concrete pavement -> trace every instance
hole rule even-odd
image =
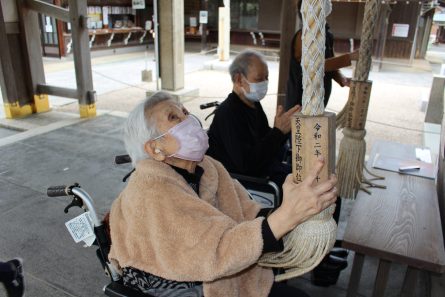
[[[93,58],[94,85],[98,93],[97,106],[101,115],[91,120],[80,120],[77,115],[77,104],[68,99],[51,98],[53,111],[20,120],[0,120],[0,224],[0,260],[7,260],[15,256],[21,256],[25,261],[25,275],[27,283],[27,296],[102,296],[101,289],[107,282],[92,249],[83,249],[80,244],[74,243],[63,224],[80,212],[72,211],[68,216],[62,212],[68,201],[63,198],[46,198],[45,189],[51,185],[78,182],[92,195],[101,214],[105,212],[124,185],[120,180],[130,170],[129,166],[113,166],[112,161],[114,155],[124,153],[120,129],[125,114],[144,98],[146,91],[155,89],[154,83],[144,83],[140,81],[140,73],[145,67],[145,54],[139,52]],[[429,93],[433,73],[439,68],[424,61],[417,61],[410,67],[397,61],[388,61],[379,72],[372,72],[370,78],[373,82],[372,96],[366,129],[368,149],[377,138],[422,145],[422,140],[424,113],[420,109],[421,98]],[[199,104],[210,101],[223,100],[231,89],[230,77],[227,72],[202,69],[205,62],[215,59],[214,54],[200,55],[192,45],[185,56],[185,80],[187,88],[198,87],[201,94],[196,98],[190,98],[183,104],[202,120],[210,111],[199,111]],[[337,285],[327,288],[311,286],[309,274],[289,282],[303,289],[313,296],[344,296],[352,264],[350,254],[350,268],[343,272]],[[48,83],[64,86],[73,86],[74,71],[69,60],[59,61],[45,60],[45,69]],[[269,61],[270,77],[269,95],[262,103],[272,125],[275,111],[278,74],[278,62]],[[376,259],[368,259],[365,264],[363,279],[359,292],[361,296],[370,296],[377,267]],[[406,267],[395,265],[391,272],[387,296],[396,296],[399,292]],[[339,111],[347,101],[348,89],[334,85],[328,110]],[[343,204],[339,237],[341,238],[353,202],[347,201]],[[424,296],[428,290],[426,276],[422,273],[415,296]],[[352,69],[345,69],[344,74],[351,76]],[[337,141],[341,141],[342,135],[338,132]],[[149,67],[154,67],[151,60]],[[0,296],[5,293],[0,289]]]

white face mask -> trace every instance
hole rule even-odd
[[[264,98],[266,96],[268,88],[268,80],[263,81],[258,83],[253,83],[249,82],[246,78],[242,77],[249,85],[250,92],[248,93],[246,92],[244,88],[242,88],[245,97],[249,100],[254,102],[258,102]]]
[[[208,141],[208,137],[206,132],[201,126],[197,119],[193,116],[188,115],[186,119],[181,122],[168,130],[167,132],[153,139],[154,140],[158,139],[164,136],[168,133],[174,137],[177,141],[179,145],[178,151],[172,154],[167,157],[174,157],[185,160],[196,161],[202,161],[205,153],[209,146]]]

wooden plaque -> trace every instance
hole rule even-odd
[[[349,94],[350,98],[347,112],[347,122],[346,127],[352,128],[358,130],[363,130],[366,122],[369,103],[372,85],[372,81],[367,81],[365,82],[352,80],[350,87],[350,92]]]
[[[335,120],[336,117],[334,113],[325,112],[322,116],[309,116],[297,113],[292,117],[292,167],[294,179],[296,183],[302,182],[312,169],[319,156],[325,157],[325,165],[321,173],[317,178],[318,182],[324,181],[328,179],[329,175],[335,172],[335,127],[336,129]]]

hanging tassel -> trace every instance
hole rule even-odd
[[[343,131],[344,136],[340,143],[339,154],[337,164],[337,172],[339,192],[339,196],[345,198],[354,199],[361,185],[363,172],[365,154],[366,150],[366,143],[364,139],[367,130],[357,130],[350,128],[344,128]]]
[[[351,100],[352,102],[351,97],[349,97],[347,102],[344,107],[341,111],[337,113],[336,118],[336,129],[341,129],[345,127],[347,123],[347,117],[346,117],[348,109],[351,107],[349,107]]]
[[[283,238],[284,250],[279,253],[269,253],[262,256],[259,261],[259,265],[265,267],[282,268],[286,271],[282,274],[276,275],[275,280],[281,281],[300,276],[314,269],[321,262],[324,257],[333,247],[336,239],[336,230],[337,226],[335,221],[332,217],[335,210],[335,205],[332,206],[298,226]]]

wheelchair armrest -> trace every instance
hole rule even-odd
[[[105,286],[103,290],[106,296],[115,297],[153,297],[152,295],[146,294],[143,293],[132,289],[123,285],[123,284],[116,282],[111,282],[111,283],[106,286]]]
[[[257,192],[268,193],[269,195],[273,195],[273,205],[276,209],[281,203],[281,191],[277,185],[267,177],[262,178],[243,175],[241,174],[229,173],[231,177],[238,180],[246,189],[250,193],[253,200],[257,200],[252,197],[253,191]],[[263,194],[258,197],[264,196]],[[255,195],[258,196],[258,194]],[[268,207],[270,206],[265,206]]]
[[[233,173],[229,173],[231,177],[240,181],[240,182],[244,181],[253,183],[260,184],[265,185],[263,184],[268,184],[269,180],[268,177],[264,177],[264,178],[249,176],[240,174]]]

